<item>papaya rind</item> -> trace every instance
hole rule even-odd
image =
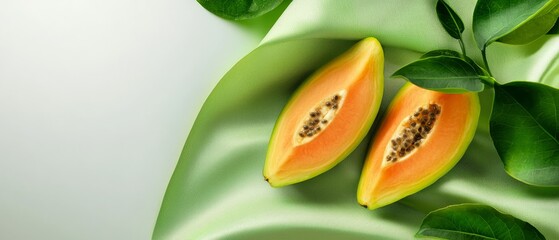
[[[366,168],[363,168],[363,172],[358,186],[357,195],[357,200],[359,204],[370,210],[373,210],[393,203],[407,196],[414,194],[431,185],[451,170],[463,156],[468,148],[475,135],[479,119],[481,108],[478,95],[477,93],[469,93],[471,101],[470,109],[468,109],[472,115],[468,124],[466,124],[465,131],[462,140],[463,143],[458,147],[454,153],[454,155],[449,157],[450,159],[441,167],[439,171],[433,173],[423,179],[421,179],[412,186],[395,193],[386,195],[381,198],[367,197],[368,192],[365,192],[363,182],[368,180],[364,179]],[[401,89],[393,99],[386,111],[388,112],[392,110],[397,103],[408,91],[413,84],[407,82]],[[364,199],[369,199],[369,201],[365,201]]]
[[[378,87],[374,95],[374,99],[371,105],[371,114],[360,129],[358,133],[352,141],[349,147],[339,154],[331,163],[318,168],[314,171],[302,176],[291,178],[275,178],[267,172],[269,168],[268,166],[270,155],[270,150],[267,154],[263,172],[263,175],[266,181],[273,187],[282,187],[304,181],[315,177],[331,169],[347,157],[359,144],[365,137],[372,125],[380,108],[384,89],[384,54],[380,43],[375,37],[367,37],[362,40],[352,47],[352,49],[359,48],[359,45],[368,43],[372,45],[372,53],[369,58],[375,58],[372,62],[373,74],[370,79],[372,81],[377,81]],[[278,126],[285,116],[285,110],[290,108],[290,106],[294,103],[293,99],[296,99],[316,77],[321,75],[321,73],[331,65],[329,63],[317,71],[302,84],[295,92],[280,114],[274,126],[268,147],[273,146],[275,137],[278,133]],[[348,52],[352,52],[352,50],[348,50],[344,55]]]

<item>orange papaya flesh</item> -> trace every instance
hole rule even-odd
[[[263,173],[265,179],[274,187],[279,187],[307,180],[328,170],[345,158],[362,140],[370,128],[379,109],[383,92],[383,76],[384,60],[383,53],[380,43],[374,38],[370,37],[362,40],[353,47],[320,69],[304,82],[294,94],[284,108],[277,121],[270,140]]]
[[[419,191],[433,183],[445,174],[460,160],[474,136],[480,112],[479,98],[476,93],[454,94],[447,94],[423,89],[409,83],[404,86],[393,100],[374,138],[362,171],[357,194],[358,202],[367,208],[373,209],[387,205]]]

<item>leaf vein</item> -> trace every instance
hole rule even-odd
[[[559,146],[559,140],[557,139],[543,127],[537,119],[535,119],[531,112],[528,111],[525,106],[520,103],[515,97],[507,91],[503,89],[503,92],[507,94],[513,101],[519,105],[522,109],[533,121],[534,122],[552,139],[553,139],[558,146]]]

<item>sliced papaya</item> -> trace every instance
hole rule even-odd
[[[284,108],[277,121],[270,140],[263,173],[265,179],[274,187],[279,187],[303,181],[316,176],[330,169],[346,157],[362,140],[370,128],[375,118],[381,103],[383,92],[383,75],[384,55],[380,44],[377,39],[371,37],[362,40],[346,52],[333,60],[315,73],[299,87]]]
[[[448,94],[420,88],[408,82],[399,92],[391,103],[383,120],[374,138],[368,155],[364,165],[358,188],[357,197],[359,203],[369,209],[373,209],[387,205],[419,191],[431,184],[448,172],[459,160],[464,154],[474,135],[477,125],[480,112],[479,98],[476,93]]]

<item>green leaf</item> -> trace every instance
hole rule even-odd
[[[456,39],[461,39],[461,34],[464,30],[464,25],[461,19],[451,7],[442,0],[438,0],[436,7],[436,12],[439,20],[449,35]]]
[[[473,28],[475,39],[479,48],[483,50],[491,43],[513,31],[537,16],[540,11],[545,11],[545,9],[558,2],[555,0],[532,0],[528,1],[524,0],[478,0],[473,15]]]
[[[431,238],[456,240],[487,240],[491,239],[498,240],[544,240],[545,238],[535,227],[528,223],[508,214],[502,213],[489,206],[480,204],[459,204],[449,206],[432,212],[427,215],[423,221],[419,231],[417,232],[416,237],[425,238]]]
[[[518,45],[522,44],[526,44],[531,42],[535,40],[549,32],[553,27],[557,20],[559,12],[559,6],[547,5],[550,7],[545,7],[545,9],[539,12],[535,17],[524,24],[512,32],[498,39],[498,41],[505,43]]]
[[[490,132],[496,148],[505,166],[507,173],[513,177],[528,184],[543,186],[559,186],[559,90],[539,83],[523,82],[513,82],[501,86],[495,85],[495,99],[490,122]]]
[[[484,89],[483,81],[476,68],[461,58],[443,55],[444,56],[427,57],[411,63],[405,66],[394,73],[392,77],[401,77],[420,87],[427,89],[450,93],[479,92]]]
[[[426,53],[421,56],[422,59],[425,58],[442,56],[446,56],[460,58],[461,56],[461,54],[453,50],[445,49],[437,49],[439,50],[434,50]]]
[[[453,50],[445,49],[438,49],[440,50],[435,50],[428,52],[424,54],[420,57],[421,59],[425,58],[441,56],[446,56],[460,58],[464,57],[464,61],[465,59],[470,65],[476,69],[476,73],[481,76],[489,76],[489,74],[472,59],[467,56],[463,56],[459,53]],[[494,84],[489,84],[492,85]]]
[[[254,18],[262,15],[272,10],[278,6],[284,0],[197,0],[205,9],[220,17],[233,20],[240,20]]]
[[[559,34],[559,18],[552,27],[547,33],[548,34]]]

